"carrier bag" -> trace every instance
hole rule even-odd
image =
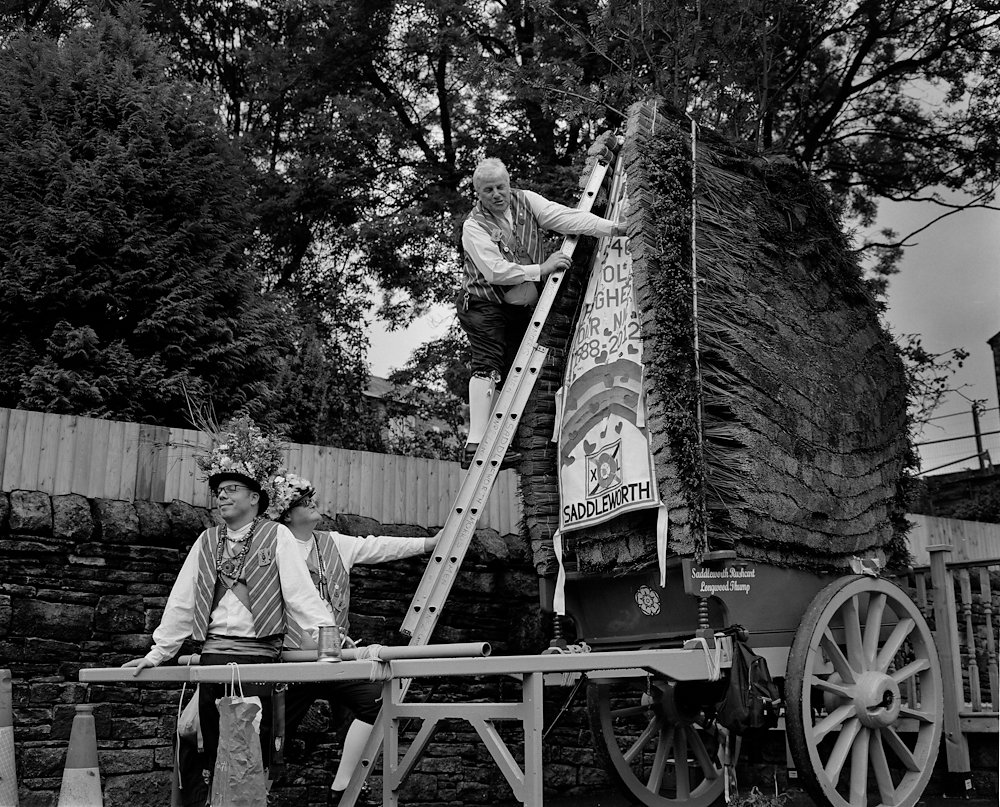
[[[236,665],[233,663],[233,676],[226,695],[216,701],[219,713],[219,743],[212,784],[210,803],[213,807],[266,807],[267,789],[262,760],[259,731],[261,700],[257,697],[244,697]]]
[[[733,637],[733,656],[728,685],[722,698],[716,705],[716,722],[721,726],[738,735],[757,729],[768,729],[777,725],[780,694],[770,675],[766,660],[754,652],[745,639],[746,631],[740,626],[735,626],[724,631]]]

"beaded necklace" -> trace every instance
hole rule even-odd
[[[217,553],[217,571],[225,578],[224,581],[230,588],[240,579],[249,553],[254,533],[262,517],[257,515],[252,522],[244,540],[235,539],[230,536],[228,525],[224,527],[223,534],[218,542]],[[229,540],[233,540],[240,548],[237,553],[226,556]],[[232,579],[232,583],[227,582]]]
[[[319,592],[323,600],[328,603],[331,602],[328,588],[325,563],[314,531],[313,536],[313,544],[316,552],[319,578]]]

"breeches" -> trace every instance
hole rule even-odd
[[[358,720],[374,725],[381,706],[382,684],[368,681],[330,681],[290,684],[286,693],[286,730],[289,735],[293,734],[301,723],[312,704],[320,698],[348,707]]]
[[[533,312],[533,307],[496,303],[473,297],[467,297],[463,291],[457,300],[457,312],[460,323],[469,338],[471,349],[473,375],[487,376],[494,372],[499,374],[502,382],[513,363],[524,335],[530,323]]]

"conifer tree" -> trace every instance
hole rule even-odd
[[[184,386],[197,397],[211,396],[220,415],[243,409],[259,413],[272,395],[277,363],[290,346],[289,327],[283,326],[276,307],[260,294],[261,282],[247,258],[254,227],[244,161],[219,124],[214,103],[201,88],[168,76],[167,61],[144,29],[138,7],[126,5],[117,15],[103,15],[60,40],[35,33],[14,37],[0,53],[0,232],[0,331],[0,405],[176,425],[184,421]]]

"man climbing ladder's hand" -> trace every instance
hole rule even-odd
[[[562,271],[568,269],[571,264],[571,258],[561,251],[558,251],[551,254],[540,266],[540,273],[541,277],[546,277],[556,271]]]

